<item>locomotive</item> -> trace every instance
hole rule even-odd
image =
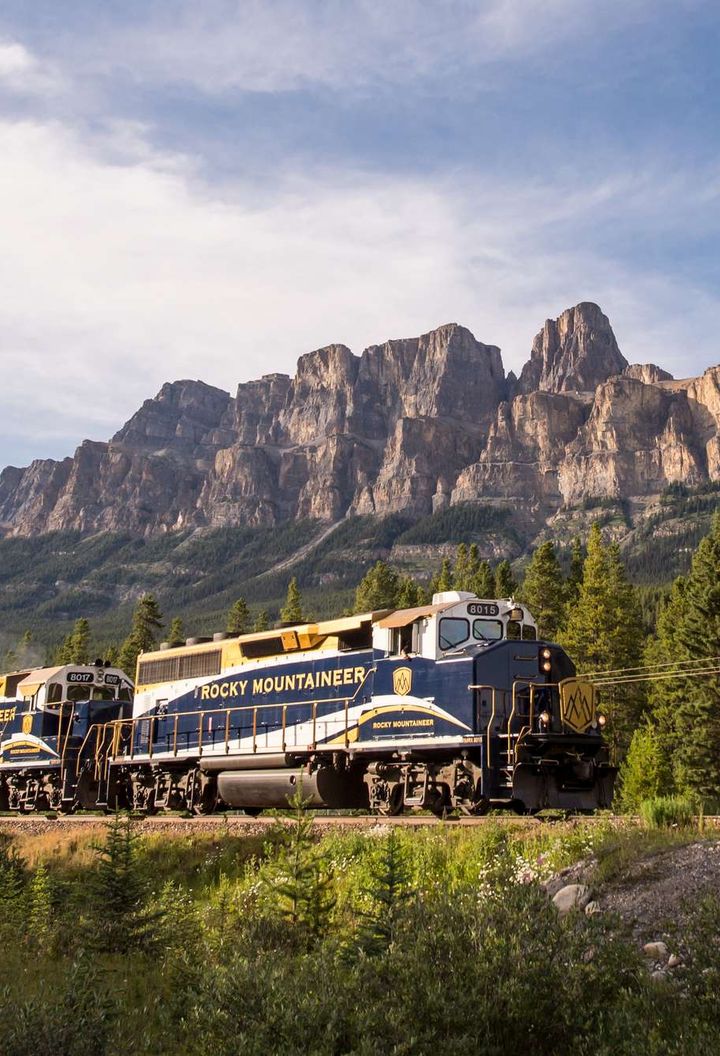
[[[252,814],[270,807],[285,807],[298,788],[309,807],[338,809],[359,808],[390,816],[416,807],[442,814],[453,809],[474,815],[500,805],[531,813],[546,807],[583,811],[610,806],[615,775],[602,734],[604,719],[597,709],[593,685],[577,678],[574,666],[562,647],[539,638],[529,609],[511,599],[481,599],[465,591],[435,594],[431,604],[409,609],[380,611],[231,637],[221,634],[142,654],[138,659],[133,714],[95,727],[93,787],[98,787],[98,802],[151,813],[165,809],[186,809],[198,814],[235,807]]]
[[[94,777],[97,768],[91,756],[96,740],[93,736],[95,729],[131,713],[133,684],[123,672],[98,660],[92,665],[73,664],[11,672],[0,676],[0,809],[24,812],[35,810],[60,810],[66,812],[96,806],[97,786]]]

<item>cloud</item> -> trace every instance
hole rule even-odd
[[[121,72],[137,83],[186,84],[211,94],[235,91],[276,93],[319,87],[343,92],[372,91],[418,81],[443,82],[451,93],[479,87],[483,70],[514,59],[526,60],[573,38],[596,39],[666,8],[668,0],[440,0],[432,3],[421,0],[289,0],[180,0],[171,4],[128,5],[121,19],[113,5],[100,5],[88,17],[89,31],[65,35],[64,45],[74,64],[101,76]],[[494,92],[497,81],[488,75],[484,87]]]
[[[60,90],[63,80],[56,69],[50,63],[43,63],[21,43],[17,41],[0,39],[0,92],[4,90],[13,94],[33,96],[48,96]]]
[[[718,312],[717,296],[675,276],[622,262],[597,234],[616,225],[629,240],[652,227],[669,236],[707,221],[707,203],[692,200],[694,174],[616,171],[579,180],[570,172],[548,182],[496,183],[468,173],[429,179],[326,172],[311,179],[295,174],[263,191],[239,182],[219,188],[201,183],[192,159],[155,152],[138,125],[116,128],[96,143],[60,123],[0,120],[0,217],[4,246],[0,262],[1,431],[17,438],[0,453],[1,465],[34,443],[37,456],[67,454],[67,436],[107,438],[164,380],[194,376],[232,391],[236,383],[275,370],[292,371],[297,355],[330,342],[343,341],[358,352],[369,343],[421,333],[451,319],[469,326],[480,340],[502,345],[507,367],[519,368],[542,321],[581,299],[597,300],[612,319],[625,354],[633,360],[652,358],[682,374],[701,369],[718,358],[714,342]]]

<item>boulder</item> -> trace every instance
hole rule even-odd
[[[570,884],[561,888],[554,896],[552,901],[561,916],[563,916],[575,909],[582,910],[589,904],[591,897],[590,888],[584,884]]]

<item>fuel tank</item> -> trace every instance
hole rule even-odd
[[[301,770],[287,769],[261,770],[225,770],[218,774],[218,793],[221,800],[230,807],[247,808],[287,808],[289,801],[299,789],[307,806],[340,809],[367,807],[367,793],[360,773],[350,770],[338,771],[331,767],[322,767],[309,774]]]

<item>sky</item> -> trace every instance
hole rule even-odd
[[[622,350],[631,362],[655,362],[682,378],[720,363],[720,5],[711,0],[195,0],[3,0],[0,10],[0,466],[71,454],[82,438],[107,439],[166,380],[196,377],[234,393],[237,383],[274,371],[293,372],[298,355],[335,341],[359,353],[369,344],[416,335],[452,320],[468,326],[479,340],[501,346],[506,369],[520,369],[544,320],[585,299],[597,302],[609,317]]]

